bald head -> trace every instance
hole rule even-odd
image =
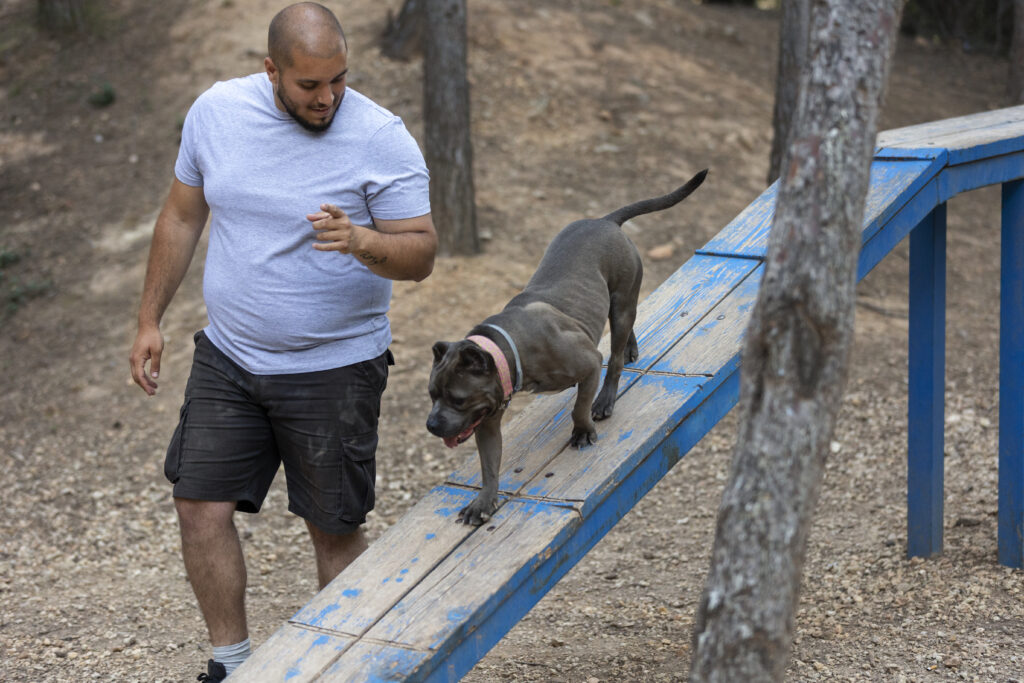
[[[296,53],[321,58],[329,58],[347,51],[347,43],[340,22],[328,8],[313,2],[301,2],[287,7],[280,11],[271,22],[268,35],[268,53],[270,58],[279,69],[291,66]]]

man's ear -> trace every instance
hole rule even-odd
[[[270,57],[268,55],[264,60],[264,64],[265,70],[271,83],[277,86],[278,84],[279,72],[276,66]]]

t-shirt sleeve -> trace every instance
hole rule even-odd
[[[367,176],[364,188],[367,206],[372,217],[384,220],[397,220],[416,217],[430,213],[429,189],[429,174],[422,154],[417,143],[399,118],[395,118],[375,133],[367,150]]]
[[[199,148],[197,144],[199,129],[200,111],[202,98],[195,101],[188,111],[183,125],[178,155],[174,168],[175,176],[180,182],[193,187],[200,187],[204,186],[202,173],[199,166],[197,154]]]

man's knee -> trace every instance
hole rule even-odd
[[[217,533],[233,527],[233,516],[236,504],[232,502],[209,501],[181,498],[174,499],[182,535],[189,537],[211,533]]]

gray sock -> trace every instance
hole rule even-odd
[[[226,672],[230,675],[251,653],[251,648],[250,641],[247,637],[244,641],[233,645],[221,646],[213,648],[213,659],[218,662],[224,665]]]

